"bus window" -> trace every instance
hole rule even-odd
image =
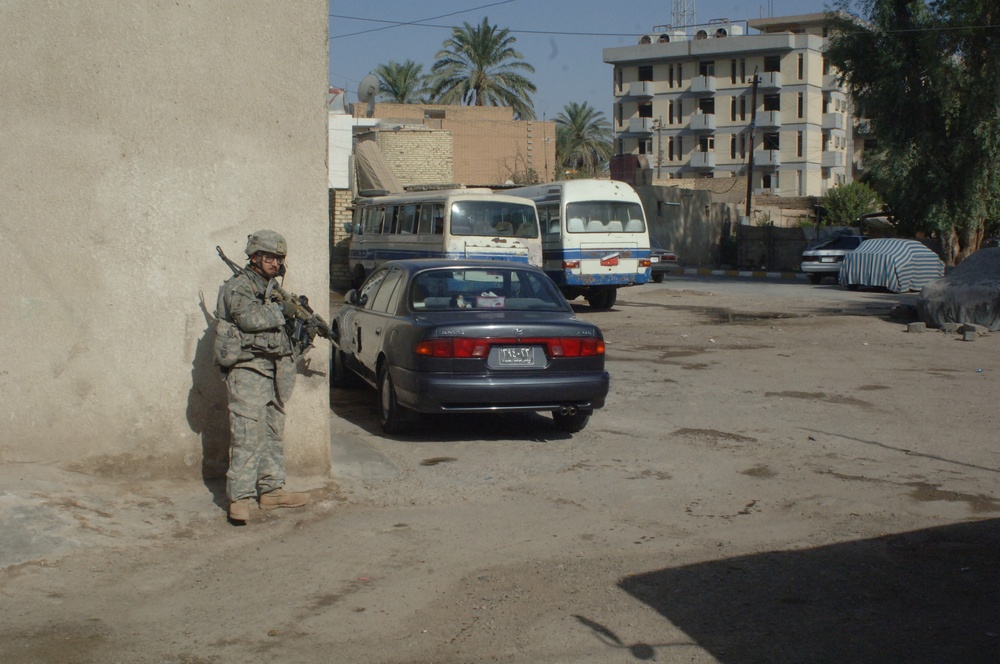
[[[396,232],[398,207],[393,205],[390,205],[385,208],[381,232],[383,234],[391,234]]]
[[[433,234],[443,234],[443,206],[439,203],[425,203],[420,206],[418,228],[417,233],[422,235]]]
[[[397,232],[401,234],[412,234],[415,232],[416,218],[416,205],[399,206],[398,223]]]

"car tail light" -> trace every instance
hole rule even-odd
[[[648,258],[643,258],[645,259],[640,259],[638,265],[640,268],[644,268],[651,267],[651,260]]]
[[[562,265],[563,269],[580,269],[580,260],[563,260]]]
[[[418,343],[415,348],[415,353],[420,356],[435,358],[486,358],[492,345],[514,345],[543,346],[547,356],[551,358],[586,357],[605,355],[606,347],[604,340],[596,337],[551,337],[529,338],[464,338],[453,338],[428,339]]]

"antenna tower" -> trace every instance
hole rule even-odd
[[[677,27],[684,27],[696,24],[696,17],[695,0],[673,0],[672,17],[672,24]]]

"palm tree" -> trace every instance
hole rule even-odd
[[[593,175],[604,168],[613,153],[613,133],[611,125],[602,112],[595,109],[586,102],[580,104],[571,101],[556,118],[557,132],[557,161],[563,170],[573,170],[586,175]]]
[[[461,28],[453,28],[452,36],[444,42],[431,69],[434,80],[435,97],[442,104],[490,105],[511,107],[517,119],[534,119],[534,112],[530,94],[537,91],[536,86],[518,71],[533,73],[535,69],[529,64],[521,60],[522,54],[511,47],[516,41],[508,29],[498,29],[485,18],[476,28],[467,23]]]
[[[391,60],[386,64],[381,64],[373,71],[379,79],[379,87],[378,96],[381,101],[403,104],[412,103],[426,103],[431,95],[431,88],[427,85],[428,77],[422,73],[423,66],[408,59],[401,63]]]

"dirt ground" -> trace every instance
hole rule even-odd
[[[88,545],[60,548],[47,558],[8,567],[0,577],[0,662],[36,662],[436,662],[599,663],[610,662],[1000,662],[1000,450],[996,441],[1000,335],[969,341],[942,332],[913,333],[890,311],[892,300],[858,294],[857,304],[817,307],[805,285],[795,297],[705,292],[653,284],[621,292],[614,311],[579,313],[599,323],[606,334],[613,391],[585,431],[571,436],[556,432],[547,416],[430,418],[410,437],[382,438],[368,391],[332,391],[332,430],[338,445],[369,450],[385,472],[308,483],[314,499],[306,510],[260,513],[244,528],[231,527],[202,482],[112,485],[85,477],[68,489],[64,471],[54,468],[39,501],[59,504]],[[1,475],[12,490],[24,469],[4,468]]]

